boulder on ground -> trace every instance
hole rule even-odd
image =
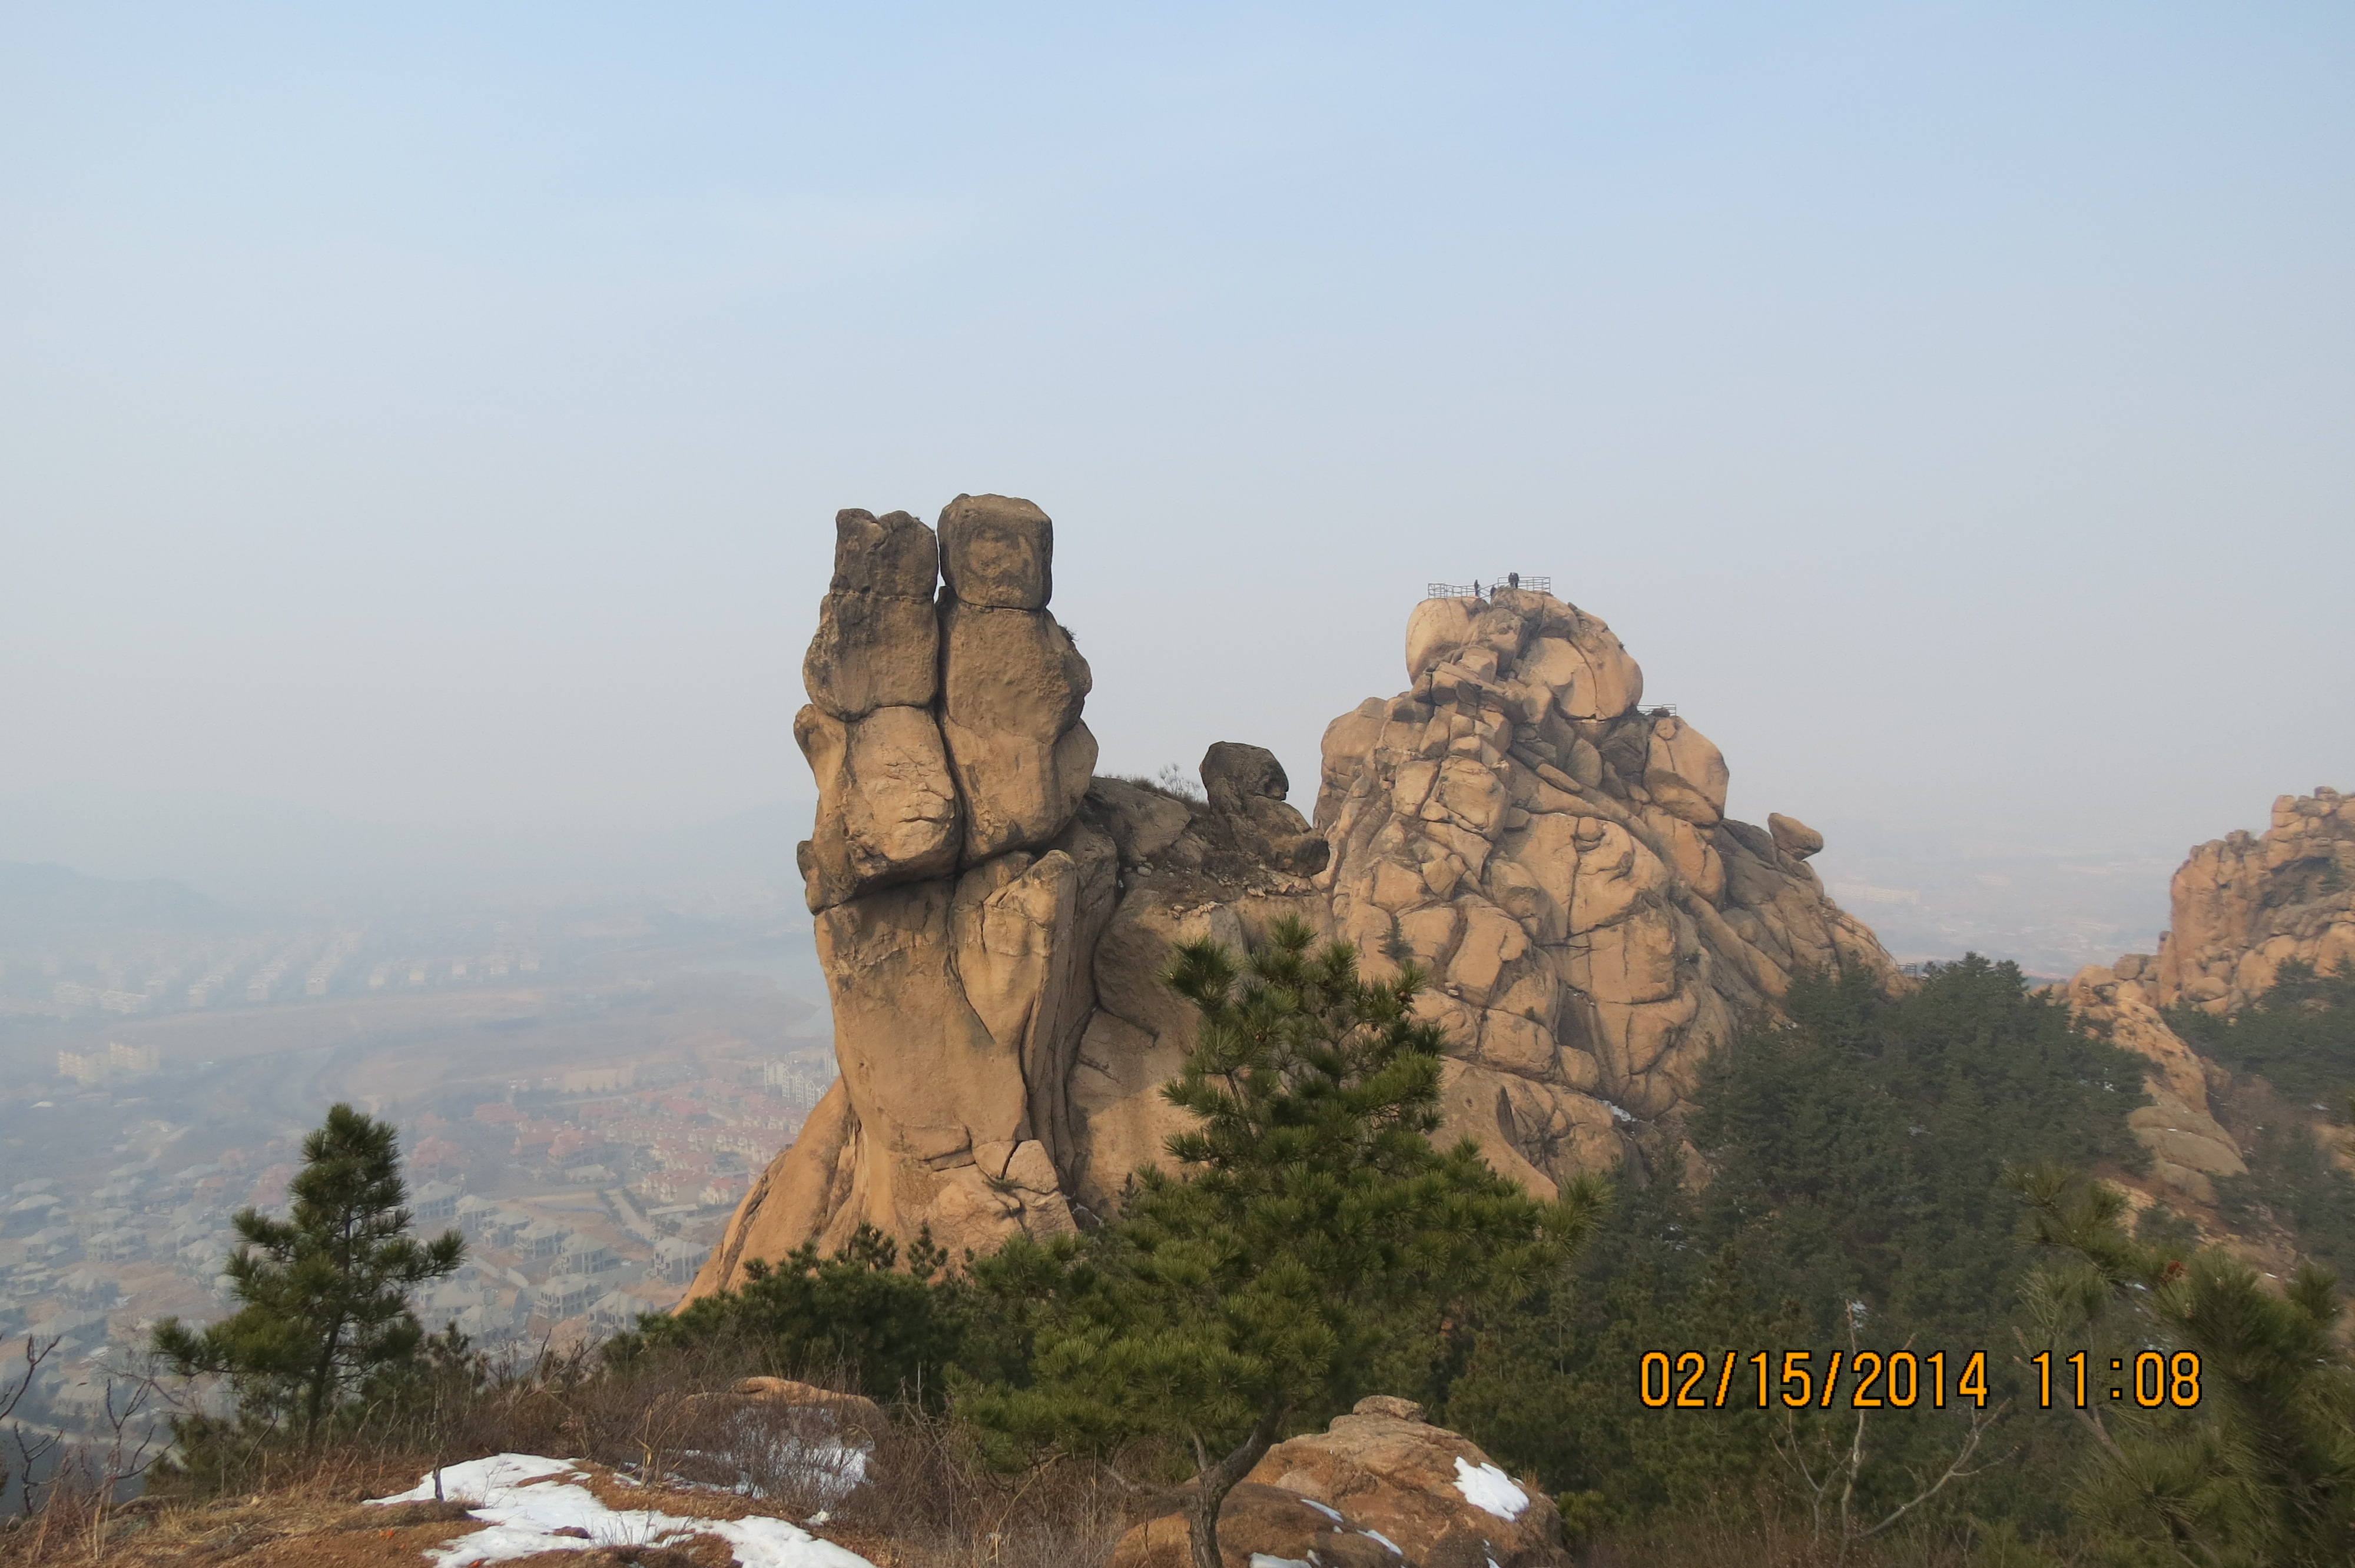
[[[1251,1568],[1268,1560],[1345,1566],[1382,1563],[1389,1568],[1566,1568],[1560,1518],[1553,1502],[1535,1486],[1516,1481],[1466,1437],[1423,1421],[1420,1405],[1391,1396],[1372,1396],[1330,1424],[1327,1432],[1293,1438],[1272,1448],[1226,1500],[1220,1510],[1220,1547],[1231,1568]],[[1113,1568],[1187,1568],[1188,1540],[1182,1493],[1169,1511],[1133,1527],[1115,1551]]]

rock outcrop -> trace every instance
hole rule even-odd
[[[1670,1139],[1701,1062],[1774,1003],[1801,969],[1895,971],[1871,934],[1832,905],[1808,864],[1822,836],[1779,814],[1764,830],[1724,817],[1729,771],[1716,747],[1670,711],[1641,708],[1642,673],[1603,621],[1542,592],[1425,600],[1408,619],[1406,693],[1364,703],[1327,728],[1314,823],[1289,803],[1290,779],[1265,748],[1220,742],[1202,759],[1200,800],[1132,780],[1091,777],[1096,748],[1082,717],[1091,672],[1050,611],[1053,524],[1027,500],[961,495],[931,530],[909,514],[840,514],[835,573],[804,670],[811,700],[794,727],[821,789],[816,825],[800,857],[833,1004],[840,1079],[746,1197],[689,1294],[733,1285],[745,1260],[840,1245],[862,1223],[905,1239],[925,1225],[951,1250],[1092,1224],[1178,1124],[1159,1093],[1190,1045],[1192,1012],[1158,983],[1175,943],[1209,936],[1241,947],[1287,914],[1356,944],[1369,968],[1413,958],[1434,977],[1425,1005],[1455,1043],[1446,1071],[1447,1133],[1475,1138],[1497,1167],[1543,1193],[1575,1173],[1620,1165],[1651,1138]]]
[[[2323,787],[2308,797],[2280,796],[2273,806],[2271,828],[2259,837],[2240,831],[2194,848],[2171,881],[2170,924],[2155,954],[2134,954],[2079,971],[2066,989],[2070,1006],[2095,1031],[2147,1059],[2147,1086],[2154,1102],[2129,1118],[2139,1139],[2153,1152],[2153,1181],[2173,1201],[2214,1203],[2213,1177],[2245,1174],[2242,1153],[2230,1132],[2215,1120],[2208,1096],[2223,1071],[2198,1055],[2168,1024],[2161,1010],[2187,1006],[2219,1014],[2235,1012],[2264,994],[2287,961],[2302,961],[2322,974],[2355,959],[2355,801]]]
[[[2146,964],[2159,1006],[2190,1005],[2219,1015],[2239,1010],[2271,987],[2283,963],[2299,959],[2323,974],[2355,959],[2355,801],[2325,787],[2308,797],[2282,796],[2272,806],[2272,826],[2259,837],[2240,831],[2197,847],[2173,878],[2170,889],[2170,928]]]
[[[2146,1058],[2145,1085],[2152,1102],[2129,1113],[2128,1125],[2152,1155],[2151,1181],[2179,1205],[2184,1200],[2212,1206],[2216,1198],[2212,1178],[2245,1174],[2246,1168],[2234,1138],[2214,1118],[2210,1099],[2210,1066],[2164,1022],[2144,977],[2146,961],[2131,956],[2114,968],[2087,967],[2070,981],[2065,997],[2080,1020],[2117,1045]]]
[[[1540,1489],[1511,1478],[1476,1445],[1456,1433],[1424,1423],[1420,1407],[1406,1400],[1377,1395],[1331,1422],[1327,1432],[1295,1437],[1273,1447],[1222,1503],[1220,1519],[1220,1554],[1237,1568],[1267,1562],[1319,1563],[1337,1568],[1557,1568],[1567,1563],[1558,1510]],[[1181,1507],[1133,1526],[1115,1549],[1112,1568],[1188,1568],[1188,1530]]]
[[[1833,906],[1805,858],[1822,848],[1821,835],[1784,816],[1765,831],[1724,817],[1729,775],[1719,749],[1678,715],[1641,707],[1642,672],[1603,621],[1546,594],[1501,588],[1489,599],[1425,599],[1410,618],[1405,657],[1412,689],[1388,700],[1370,700],[1327,728],[1316,820],[1335,846],[1327,884],[1331,928],[1374,961],[1411,956],[1435,978],[1426,1006],[1458,1044],[1447,1069],[1448,1129],[1475,1136],[1496,1167],[1542,1191],[1577,1172],[1614,1166],[1636,1148],[1631,1128],[1668,1117],[1690,1095],[1701,1063],[1784,993],[1796,972],[1860,967],[1889,982],[1894,969],[1870,930]]]

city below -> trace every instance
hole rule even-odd
[[[753,1175],[789,1142],[835,1074],[806,916],[787,906],[689,916],[649,898],[436,917],[261,925],[167,884],[108,885],[48,867],[0,871],[0,1383],[22,1372],[28,1351],[51,1346],[36,1382],[39,1413],[60,1428],[91,1430],[160,1317],[206,1323],[234,1310],[223,1266],[238,1244],[232,1217],[246,1206],[282,1213],[304,1136],[338,1100],[398,1122],[418,1229],[466,1236],[464,1266],[421,1296],[420,1318],[494,1351],[575,1343],[675,1305]]]

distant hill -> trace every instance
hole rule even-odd
[[[22,928],[101,926],[181,929],[236,927],[245,922],[244,916],[177,883],[165,880],[115,881],[88,875],[60,865],[0,862],[0,927]]]

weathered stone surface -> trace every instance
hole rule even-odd
[[[2156,955],[2127,954],[2108,967],[2088,966],[2070,981],[2065,998],[2076,1015],[2097,1033],[2147,1060],[2146,1086],[2154,1103],[2131,1113],[2128,1123],[2153,1156],[2150,1184],[2177,1204],[2213,1205],[2212,1178],[2244,1174],[2246,1169],[2233,1136],[2212,1115],[2209,1086],[2230,1076],[2193,1051],[2169,1025],[2161,1009],[2186,1005],[2222,1014],[2245,1007],[2270,989],[2285,962],[2301,961],[2324,974],[2355,957],[2355,812],[2347,797],[2325,787],[2307,797],[2281,796],[2274,804],[2271,828],[2262,836],[2235,832],[2194,848],[2171,882],[2171,923]]]
[[[846,724],[812,705],[797,715],[794,734],[818,782],[820,800],[814,837],[802,846],[801,865],[812,910],[825,909],[877,888],[944,874],[954,868],[962,842],[962,814],[938,726],[929,709],[885,707]]]
[[[1383,1544],[1345,1514],[1283,1489],[1245,1481],[1233,1488],[1220,1504],[1220,1552],[1226,1568],[1271,1568],[1271,1564],[1300,1564],[1321,1568],[1413,1568],[1402,1554]],[[1133,1526],[1116,1545],[1110,1568],[1191,1568],[1190,1533],[1180,1494],[1180,1506]]]
[[[1209,804],[1218,810],[1235,813],[1246,810],[1249,801],[1263,798],[1284,800],[1288,793],[1288,778],[1275,755],[1265,748],[1242,743],[1217,742],[1209,748],[1198,770]]]
[[[911,598],[845,591],[829,593],[822,602],[818,630],[805,659],[804,678],[813,704],[837,719],[856,720],[883,706],[929,707],[938,694],[939,626],[931,597]]]
[[[1093,736],[1082,722],[1051,742],[1038,741],[1010,731],[970,729],[946,717],[942,726],[965,809],[964,863],[977,863],[992,856],[1049,842],[1057,835],[1085,797],[1098,752]]]
[[[1722,818],[1729,776],[1719,749],[1678,716],[1640,712],[1641,673],[1602,621],[1547,595],[1507,589],[1487,601],[1427,600],[1411,618],[1407,659],[1415,689],[1359,708],[1327,729],[1316,818],[1331,843],[1329,929],[1374,956],[1401,942],[1438,981],[1423,1004],[1453,1038],[1444,1108],[1448,1134],[1472,1137],[1498,1168],[1541,1190],[1581,1172],[1618,1164],[1653,1127],[1668,1128],[1694,1087],[1701,1062],[1785,992],[1795,971],[1859,967],[1893,985],[1894,968],[1868,930],[1831,905],[1814,874],[1770,832]]]
[[[804,681],[815,705],[836,719],[853,721],[884,706],[928,707],[938,694],[939,636],[933,604],[938,549],[932,531],[908,514],[893,512],[879,519],[863,510],[837,513],[835,570],[821,609],[819,627],[804,662]]]
[[[1090,668],[1062,628],[1045,611],[978,608],[952,599],[942,607],[944,660],[943,704],[946,718],[971,730],[1003,731],[1050,743],[1077,725],[1092,681]]]
[[[1267,749],[1241,743],[1221,742],[1211,745],[1199,768],[1210,809],[1226,819],[1226,826],[1241,853],[1266,864],[1307,875],[1323,869],[1330,854],[1325,841],[1285,799],[1289,781],[1278,759]]]
[[[1220,1554],[1239,1568],[1267,1562],[1380,1564],[1396,1568],[1566,1568],[1559,1512],[1540,1487],[1510,1477],[1469,1439],[1423,1421],[1421,1407],[1404,1399],[1373,1395],[1330,1423],[1327,1432],[1296,1437],[1273,1447],[1220,1508]],[[1182,1490],[1172,1510],[1132,1528],[1114,1552],[1115,1568],[1186,1568],[1188,1542]]]
[[[2159,1007],[2189,1005],[2219,1014],[2236,1011],[2264,993],[2286,961],[2297,959],[2326,974],[2355,959],[2355,801],[2333,789],[2319,787],[2311,797],[2283,796],[2274,803],[2271,827],[2260,837],[2239,832],[2195,848],[2171,882],[2171,923],[2155,959],[2155,1001]]]
[[[934,590],[938,571],[938,549],[932,531],[906,512],[892,512],[879,518],[862,509],[847,509],[837,514],[837,548],[829,591],[931,599]]]
[[[1794,818],[1778,813],[1770,813],[1767,825],[1775,849],[1794,859],[1802,861],[1822,851],[1825,842],[1822,834]]]
[[[1172,846],[1191,824],[1194,817],[1185,802],[1120,779],[1092,779],[1088,799],[1103,831],[1113,838],[1123,861],[1131,864],[1149,864]]]
[[[833,1004],[840,1077],[790,1149],[755,1182],[692,1290],[695,1295],[736,1284],[747,1259],[780,1257],[808,1240],[834,1247],[866,1223],[904,1240],[926,1224],[945,1246],[987,1248],[1016,1230],[1049,1234],[1072,1226],[1067,1169],[1082,1147],[1067,1086],[1094,1003],[1092,957],[1117,894],[1118,848],[1110,835],[1077,821],[1095,749],[1080,715],[1090,680],[1086,665],[1043,606],[1050,579],[1050,526],[1035,507],[994,497],[962,497],[943,517],[963,598],[932,599],[937,556],[932,532],[904,514],[840,514],[835,577],[804,672],[813,697],[794,730],[820,787],[816,827],[800,853]]]
[[[1859,968],[1897,983],[1871,934],[1832,906],[1805,859],[1821,841],[1787,818],[1764,830],[1723,818],[1728,772],[1716,747],[1676,715],[1641,711],[1642,673],[1604,622],[1548,595],[1507,589],[1483,600],[1431,600],[1409,617],[1410,692],[1361,704],[1326,731],[1315,827],[1288,803],[1285,770],[1266,748],[1221,741],[1202,758],[1203,801],[1092,776],[1088,666],[1044,606],[1050,583],[1051,524],[1029,503],[966,495],[943,513],[939,549],[949,588],[929,616],[930,535],[911,518],[843,514],[834,589],[805,672],[813,697],[795,730],[821,788],[818,822],[802,857],[831,995],[842,1079],[750,1192],[692,1293],[737,1283],[746,1260],[841,1244],[862,1223],[905,1240],[924,1226],[953,1251],[1089,1223],[1115,1212],[1130,1174],[1162,1160],[1182,1118],[1160,1095],[1191,1045],[1195,1015],[1160,982],[1178,942],[1207,938],[1246,948],[1287,915],[1353,944],[1375,972],[1410,952],[1435,980],[1421,1005],[1452,1042],[1442,1081],[1446,1136],[1470,1136],[1497,1168],[1547,1195],[1570,1176],[1642,1159],[1647,1139],[1674,1141],[1702,1061],[1783,994],[1797,970]],[[2222,1170],[2189,1102],[2160,1131],[2186,1171]]]
[[[2123,979],[2110,968],[2087,967],[2071,980],[2066,999],[2079,1019],[2119,1046],[2137,1054],[2148,1063],[2144,1084],[2153,1102],[2128,1114],[2129,1128],[2154,1156],[2152,1176],[2175,1202],[2214,1203],[2213,1176],[2245,1174],[2246,1169],[2233,1138],[2211,1115],[2206,1064],[2167,1025],[2141,980]]]
[[[952,600],[943,606],[943,659],[942,726],[965,810],[965,863],[1047,842],[1061,832],[1085,795],[1095,760],[1095,743],[1079,715],[1092,681],[1088,666],[1060,625],[1044,611],[980,608]]]
[[[1655,802],[1678,818],[1707,828],[1722,817],[1731,776],[1718,747],[1678,717],[1672,715],[1655,718],[1642,781]]]
[[[1032,610],[1043,609],[1052,597],[1052,521],[1029,501],[985,493],[958,496],[940,515],[941,567],[950,593],[966,605]]]
[[[1344,1512],[1396,1545],[1409,1562],[1419,1564],[1496,1563],[1499,1568],[1533,1568],[1569,1563],[1561,1544],[1561,1519],[1550,1499],[1536,1485],[1514,1480],[1474,1443],[1455,1433],[1382,1406],[1403,1404],[1375,1398],[1331,1422],[1327,1432],[1296,1437],[1274,1446],[1256,1466],[1248,1478],[1291,1491]]]

